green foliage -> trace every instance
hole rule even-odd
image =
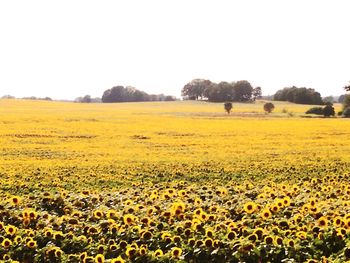
[[[323,98],[324,103],[334,103],[335,101],[334,97],[332,96],[328,96]]]
[[[224,105],[224,107],[227,113],[230,114],[230,113],[232,109],[232,107],[233,107],[231,102],[226,102]]]
[[[289,88],[285,88],[276,92],[274,96],[274,100],[279,101],[287,101],[299,104],[324,105],[320,93],[316,92],[314,89],[306,88],[298,88],[294,86]]]
[[[206,98],[212,102],[219,102],[230,101],[245,102],[254,100],[261,97],[261,89],[262,88],[258,87],[254,89],[248,81],[244,80],[229,83],[223,81],[217,84],[210,81],[210,80],[199,79],[195,79],[190,82],[186,84],[182,90],[182,96],[187,99],[196,100]]]
[[[343,117],[350,118],[350,107],[349,107],[345,109],[344,109],[343,113]]]
[[[350,94],[346,94],[348,95],[345,95],[343,102],[343,108],[345,111],[345,109],[350,107]]]
[[[326,117],[335,116],[335,111],[332,103],[328,103],[323,109],[323,115]]]
[[[253,89],[252,96],[252,100],[255,101],[257,99],[261,99],[262,97],[262,91],[261,87],[257,87]]]
[[[323,108],[321,107],[314,107],[310,108],[310,109],[306,111],[306,114],[312,114],[319,115],[323,115]]]
[[[271,113],[274,109],[275,107],[273,103],[269,102],[267,103],[265,103],[264,106],[264,111],[268,113]]]
[[[205,95],[205,92],[214,84],[209,80],[201,79],[195,79],[185,85],[182,90],[182,96],[190,100],[198,100],[200,97],[202,100]]]
[[[137,88],[131,87],[116,86],[112,88],[105,91],[102,97],[102,102],[106,103],[119,102],[128,102],[149,101],[156,101],[175,100],[175,98],[171,96],[166,96],[162,94],[158,95],[150,95],[145,92],[135,89]]]

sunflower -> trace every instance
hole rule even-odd
[[[53,236],[53,231],[51,229],[47,229],[44,233],[44,236],[49,238]]]
[[[22,237],[20,236],[16,236],[14,239],[14,243],[17,244],[21,242],[22,241]]]
[[[104,214],[101,210],[95,210],[93,213],[94,218],[99,219],[103,218]]]
[[[214,243],[213,239],[208,237],[208,238],[205,239],[204,244],[205,246],[209,248],[213,247]]]
[[[319,218],[317,222],[318,224],[321,228],[326,228],[328,225],[328,219],[324,216],[323,216]]]
[[[24,218],[22,222],[24,227],[28,227],[30,223],[30,219],[28,218]]]
[[[113,244],[112,243],[109,247],[109,250],[112,251],[116,251],[118,249],[117,245]]]
[[[16,206],[20,204],[21,202],[21,198],[18,196],[12,196],[10,200],[12,204]]]
[[[273,213],[277,213],[280,209],[280,208],[276,203],[270,206],[272,207],[270,208]]]
[[[63,252],[62,251],[61,249],[57,248],[55,248],[55,256],[56,258],[60,258],[61,257]]]
[[[153,235],[152,234],[150,231],[144,231],[141,236],[143,239],[147,240],[151,239]]]
[[[182,238],[178,235],[177,235],[173,237],[173,241],[176,243],[177,243],[181,242]]]
[[[257,239],[258,241],[258,235],[254,233],[248,236],[248,240],[253,241],[251,242],[256,242]]]
[[[1,242],[3,243],[1,243],[4,248],[7,248],[11,246],[12,245],[12,241],[10,239],[6,238]]]
[[[95,257],[95,261],[93,262],[98,263],[104,263],[105,262],[105,258],[103,254],[97,254]]]
[[[230,231],[229,233],[228,231],[227,238],[228,240],[232,240],[236,238],[237,235],[235,231]]]
[[[6,261],[10,260],[11,258],[8,254],[4,254],[2,257],[3,260]]]
[[[265,243],[269,245],[271,245],[272,244],[274,240],[272,236],[266,236],[264,239]]]
[[[275,203],[279,208],[282,208],[284,205],[284,200],[279,198],[276,198]]]
[[[173,258],[179,258],[182,254],[182,249],[178,247],[174,247],[173,249],[172,247],[171,254]]]
[[[197,207],[198,206],[202,204],[202,199],[201,199],[197,197],[196,199],[195,197],[194,203]]]
[[[267,219],[269,219],[272,215],[269,209],[265,209],[260,213],[262,214],[260,214],[262,218],[266,220]]]
[[[29,248],[33,249],[37,247],[37,242],[33,240],[29,240],[26,244],[28,248]]]
[[[333,225],[336,227],[340,227],[344,225],[344,221],[343,220],[340,216],[336,216],[333,220]]]
[[[36,211],[32,210],[31,211],[30,210],[28,214],[30,219],[33,220],[37,218],[38,217],[38,213]]]
[[[336,231],[338,233],[344,236],[345,234],[346,236],[347,230],[345,228],[339,227],[341,228],[337,228]]]
[[[286,244],[290,247],[294,247],[295,245],[295,241],[292,239],[288,239],[286,242]]]
[[[253,202],[250,201],[248,202],[244,205],[244,211],[249,214],[251,214],[255,212],[257,208],[257,205]]]
[[[154,256],[158,258],[158,257],[162,257],[163,255],[163,251],[161,249],[158,249],[154,252]]]
[[[278,236],[276,236],[274,240],[275,245],[280,246],[283,244],[283,238],[282,238]]]
[[[177,194],[178,194],[179,197],[183,197],[187,196],[187,192],[184,190],[179,190]]]
[[[287,207],[288,206],[291,204],[291,200],[289,196],[285,196],[283,199],[283,205]]]
[[[190,238],[189,240],[188,238],[187,244],[191,247],[193,247],[195,244],[196,240],[194,238]]]
[[[142,256],[145,256],[147,253],[147,247],[144,245],[142,245],[139,250],[139,254]]]
[[[296,235],[298,238],[303,240],[306,239],[306,235],[307,236],[305,231],[300,231],[296,233]]]
[[[121,242],[120,240],[119,246],[121,249],[125,249],[126,248],[128,243],[124,240],[122,240]]]
[[[256,228],[253,233],[257,235],[259,240],[261,240],[262,237],[264,233],[264,229],[262,228]]]
[[[12,236],[17,232],[17,228],[16,227],[12,225],[9,225],[5,227],[5,230],[6,234],[10,235],[11,236]]]
[[[124,224],[128,225],[132,225],[134,223],[135,219],[135,217],[131,214],[127,214],[123,216],[123,218]]]
[[[116,219],[117,217],[117,212],[114,210],[108,210],[106,215],[108,219]]]
[[[136,254],[137,251],[136,250],[134,247],[130,246],[131,247],[127,247],[125,254],[126,254],[128,258],[133,258]]]

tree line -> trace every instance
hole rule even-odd
[[[294,86],[292,87],[288,87],[277,91],[274,96],[274,100],[279,101],[286,101],[301,104],[321,105],[325,104],[322,98],[320,93],[315,91],[314,89],[302,87],[303,88],[298,88]]]
[[[203,79],[194,79],[185,85],[182,89],[181,93],[183,98],[187,100],[207,100],[211,102],[223,102],[227,101],[238,102],[247,102],[256,100],[262,96],[262,91],[260,87],[253,88],[251,84],[246,80],[242,80],[235,82],[227,82],[223,81],[219,83],[215,83],[209,80]]]
[[[176,97],[168,95],[160,94],[154,95],[156,94],[148,94],[133,87],[127,86],[129,87],[117,86],[113,87],[113,88],[106,90],[103,94],[102,98],[102,102],[106,103],[121,102],[130,102],[153,101],[172,101],[176,100]]]

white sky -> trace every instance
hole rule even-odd
[[[247,79],[254,86],[261,86],[264,94],[272,94],[280,88],[294,85],[314,88],[324,96],[344,93],[342,87],[350,81],[350,23],[349,18],[350,2],[346,0],[214,0],[210,1],[200,0],[134,0],[116,1],[62,0],[58,1],[44,0],[19,0],[7,1],[0,1],[0,95],[9,94],[16,96],[49,96],[56,99],[71,99],[83,95],[102,96],[103,91],[117,85],[130,85],[150,93],[162,93],[180,96],[181,89],[189,81],[195,78],[205,78],[216,82]]]

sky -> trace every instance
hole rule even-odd
[[[71,99],[88,94],[94,97],[101,97],[104,91],[117,85],[132,86],[151,94],[170,94],[180,97],[182,87],[194,78],[209,79],[213,82],[247,80],[255,87],[261,85],[264,95],[273,94],[280,88],[293,86],[314,88],[323,96],[344,94],[342,87],[350,82],[350,49],[349,18],[350,2],[346,0],[194,0],[124,0],[103,1],[79,0],[15,0],[0,2],[0,95],[51,97],[55,99]]]

